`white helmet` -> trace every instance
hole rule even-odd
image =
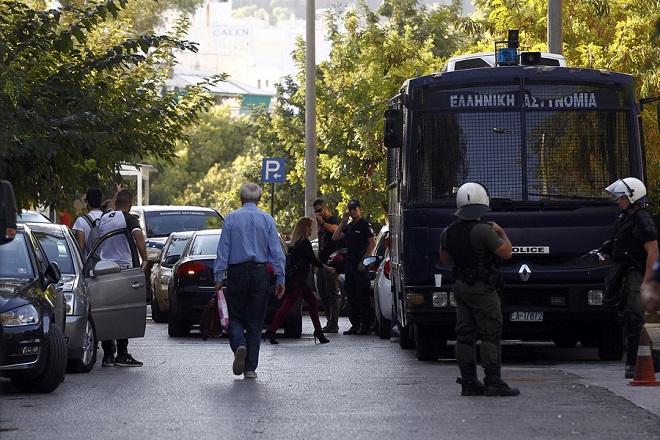
[[[469,182],[462,185],[459,189],[456,196],[456,201],[458,210],[454,214],[462,220],[473,220],[478,218],[484,213],[490,211],[489,202],[489,197],[487,189],[481,184],[473,182]]]
[[[625,195],[629,199],[630,203],[651,203],[649,199],[646,197],[647,193],[645,185],[637,178],[629,177],[620,179],[608,186],[605,190],[617,198]]]

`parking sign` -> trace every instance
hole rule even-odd
[[[262,183],[281,183],[285,182],[285,175],[284,171],[285,163],[285,158],[263,158],[262,165]]]

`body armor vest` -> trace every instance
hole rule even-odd
[[[647,254],[644,248],[644,242],[658,238],[655,229],[655,224],[652,218],[648,212],[644,210],[640,210],[634,216],[623,216],[623,218],[618,219],[614,226],[612,257],[612,261],[631,261],[636,262],[644,267],[647,258]]]
[[[476,220],[466,221],[459,220],[449,226],[446,236],[447,250],[451,255],[455,265],[455,278],[461,279],[472,278],[476,280],[489,281],[490,277],[497,271],[497,262],[500,258],[488,251],[483,252],[483,255],[478,255],[470,240],[470,235],[472,228],[480,222]]]

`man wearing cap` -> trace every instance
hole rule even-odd
[[[512,245],[503,229],[495,223],[482,221],[481,215],[490,210],[488,192],[484,186],[470,181],[459,188],[456,198],[458,209],[455,214],[459,219],[443,230],[440,240],[439,260],[444,264],[454,263],[453,279],[454,283],[453,290],[457,306],[457,321],[455,330],[457,334],[455,353],[461,377],[456,380],[462,387],[462,396],[489,395],[487,396],[517,396],[520,390],[508,386],[501,378],[501,349],[500,342],[503,321],[498,291],[501,287],[502,279],[499,270],[503,259],[510,259],[512,255]],[[481,335],[480,355],[485,375],[483,384],[477,377],[476,340],[477,334]]]
[[[622,323],[626,330],[626,357],[624,378],[633,378],[634,374],[641,331],[644,325],[644,308],[640,298],[641,284],[650,282],[653,272],[653,267],[658,259],[658,233],[653,219],[644,207],[651,202],[647,197],[646,187],[638,178],[626,177],[611,184],[605,190],[615,197],[621,212],[614,225],[612,238],[601,246],[600,251],[605,257],[602,263],[611,262],[610,269],[605,280],[605,291],[603,303],[607,305],[618,306]]]
[[[371,315],[369,293],[370,281],[365,267],[362,263],[363,259],[371,255],[375,247],[376,243],[371,225],[361,217],[362,212],[361,203],[356,198],[348,202],[348,212],[343,214],[340,224],[333,234],[332,239],[337,242],[345,239],[347,248],[345,268],[346,272],[344,287],[346,292],[349,308],[349,319],[351,323],[349,330],[342,332],[346,335],[368,335],[372,332],[370,327]],[[350,216],[352,223],[347,223]]]

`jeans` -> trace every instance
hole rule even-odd
[[[245,360],[245,371],[256,371],[258,363],[261,335],[268,303],[268,298],[270,275],[266,265],[251,265],[230,266],[227,271],[226,288],[225,294],[229,315],[229,326],[228,330],[231,348],[234,353],[239,346],[244,345],[248,351]]]
[[[277,312],[268,330],[275,333],[282,324],[300,297],[308,304],[308,311],[314,326],[315,331],[321,331],[321,328],[318,311],[318,302],[311,289],[306,284],[302,283],[298,280],[287,280],[287,285],[286,294],[284,302]]]

